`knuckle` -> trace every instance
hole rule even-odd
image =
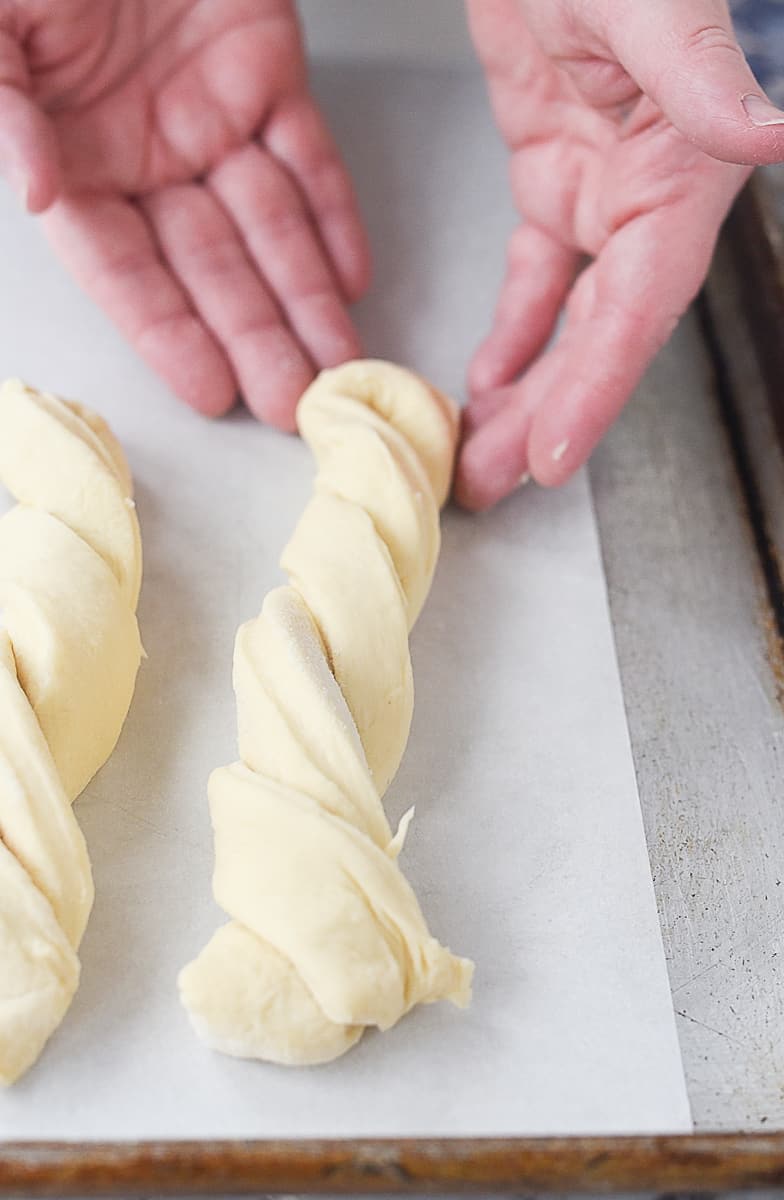
[[[687,52],[699,55],[712,55],[718,52],[736,58],[742,58],[743,54],[731,30],[718,23],[697,25],[686,34],[683,45]]]
[[[271,309],[270,311],[244,318],[238,322],[229,335],[230,339],[235,345],[247,341],[258,342],[272,338],[276,339],[284,333],[281,316]]]
[[[304,212],[297,202],[293,201],[271,205],[262,208],[259,214],[259,220],[268,235],[280,240],[284,240],[299,236],[307,222]]]
[[[173,310],[165,311],[145,317],[140,317],[134,327],[130,329],[131,335],[140,351],[143,352],[160,343],[161,339],[169,339],[174,342],[192,339],[198,332],[196,319],[190,313],[184,312],[178,307]]]
[[[117,253],[95,265],[91,271],[85,273],[84,282],[88,290],[101,304],[108,303],[115,292],[119,281],[125,290],[142,293],[154,287],[157,277],[157,265],[146,253],[129,251]]]
[[[228,240],[223,240],[210,243],[206,243],[201,245],[195,244],[187,251],[186,257],[199,272],[212,277],[221,277],[234,274],[243,263],[243,257],[239,246]]]
[[[298,305],[307,305],[314,308],[323,308],[334,305],[336,301],[335,293],[325,280],[303,277],[292,290],[290,301]]]
[[[312,159],[309,170],[312,193],[318,197],[319,211],[334,211],[342,208],[348,203],[348,183],[341,167],[332,156],[325,154]]]

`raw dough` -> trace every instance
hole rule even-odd
[[[454,956],[430,935],[416,899],[396,862],[407,820],[393,839],[380,799],[397,770],[408,736],[414,698],[407,635],[428,592],[439,548],[439,509],[449,491],[458,419],[453,404],[416,376],[391,364],[367,361],[323,372],[300,400],[297,425],[319,463],[314,493],[281,559],[291,584],[268,593],[259,617],[239,629],[234,656],[241,761],[212,773],[209,790],[216,849],[214,896],[233,919],[219,929],[198,957],[179,974],[180,995],[194,1028],[207,1044],[226,1053],[287,1064],[311,1064],[332,1060],[354,1044],[368,1025],[387,1029],[415,1004],[447,998],[462,1006],[469,1001],[472,963]]]
[[[9,380],[0,390],[0,479],[19,503],[0,519],[0,1084],[10,1084],[32,1065],[69,1006],[80,976],[77,950],[92,906],[93,888],[87,850],[70,805],[113,750],[129,707],[142,652],[135,614],[141,576],[141,546],[129,472],[120,448],[104,421],[82,407]]]

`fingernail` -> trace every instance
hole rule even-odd
[[[568,438],[562,441],[553,449],[552,456],[553,461],[560,462],[567,450],[569,445]]]
[[[530,481],[531,477],[530,472],[526,471],[520,477],[516,486],[518,489],[523,487]]]
[[[742,104],[747,115],[752,123],[758,127],[778,125],[784,125],[784,112],[776,107],[765,97],[752,94],[748,94],[742,98]]]

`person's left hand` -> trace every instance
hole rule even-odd
[[[487,75],[496,118],[512,153],[512,182],[519,210],[526,219],[510,240],[507,274],[490,335],[476,353],[470,372],[471,399],[465,413],[465,439],[456,475],[456,498],[469,509],[486,509],[514,489],[529,472],[542,485],[561,484],[584,462],[630,396],[652,357],[667,339],[705,277],[720,224],[749,171],[741,165],[784,160],[784,115],[767,103],[736,42],[724,0],[548,0],[468,0],[473,37]],[[566,319],[554,346],[542,353],[564,304]],[[594,261],[577,276],[583,254]]]

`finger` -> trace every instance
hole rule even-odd
[[[729,162],[749,164],[769,163],[784,160],[784,114],[769,103],[755,78],[736,39],[725,0],[658,0],[653,4],[642,4],[637,0],[624,0],[609,7],[611,15],[606,28],[607,41],[623,66],[680,131],[706,153]]]
[[[527,445],[528,469],[538,482],[549,487],[565,482],[587,459],[630,398],[655,354],[668,340],[686,308],[696,294],[707,271],[718,226],[714,224],[708,237],[699,228],[700,214],[694,212],[688,230],[675,228],[661,212],[621,230],[579,281],[567,311],[567,336],[552,364],[552,378],[540,402],[534,405]]]
[[[217,416],[231,408],[236,397],[236,382],[224,353],[190,306],[187,296],[161,260],[151,230],[138,209],[120,198],[89,194],[62,199],[43,218],[46,232],[56,252],[87,293],[107,312],[150,366],[166,380],[176,394],[205,415]]]
[[[365,292],[370,280],[370,253],[354,190],[340,154],[324,121],[310,96],[303,94],[280,106],[274,111],[264,129],[263,142],[270,152],[287,168],[302,190],[347,299],[354,302]]]
[[[506,405],[465,441],[458,466],[455,492],[459,502],[472,509],[487,508],[512,491],[525,471],[547,486],[562,483],[584,462],[630,396],[655,353],[663,345],[704,278],[721,218],[740,184],[742,174],[707,161],[703,179],[677,208],[645,214],[629,222],[610,239],[594,264],[578,279],[568,303],[566,325],[557,342],[506,395]]]
[[[251,143],[231,155],[210,175],[209,186],[233,220],[250,257],[268,283],[297,338],[318,367],[334,366],[360,354],[359,341],[298,189],[284,168],[265,150]]]
[[[313,365],[289,330],[270,291],[246,255],[235,226],[214,195],[203,186],[192,184],[164,188],[146,198],[143,205],[164,255],[206,325],[227,354],[248,407],[263,420],[290,431],[295,428],[294,415],[298,399],[314,375]]]
[[[484,393],[510,383],[539,352],[551,335],[558,315],[575,275],[579,256],[534,223],[525,223],[513,233],[508,248],[506,276],[501,291],[491,332],[478,349],[469,367],[469,384],[473,399],[467,408],[479,410]]]
[[[541,395],[549,390],[549,380],[555,373],[554,364],[559,352],[557,346],[533,366],[519,382],[489,394],[490,400],[481,423],[464,422],[463,430],[464,438],[458,457],[453,488],[454,499],[463,507],[473,511],[482,511],[491,507],[530,477],[528,462],[528,441],[535,409]]]
[[[461,411],[461,441],[467,439],[482,425],[492,418],[509,400],[509,386],[503,386],[485,391],[474,395]]]
[[[10,33],[0,30],[0,170],[16,193],[24,209],[34,213],[42,212],[54,202],[60,189],[60,170],[54,132],[46,116],[27,94],[29,83],[27,68],[21,47]]]

